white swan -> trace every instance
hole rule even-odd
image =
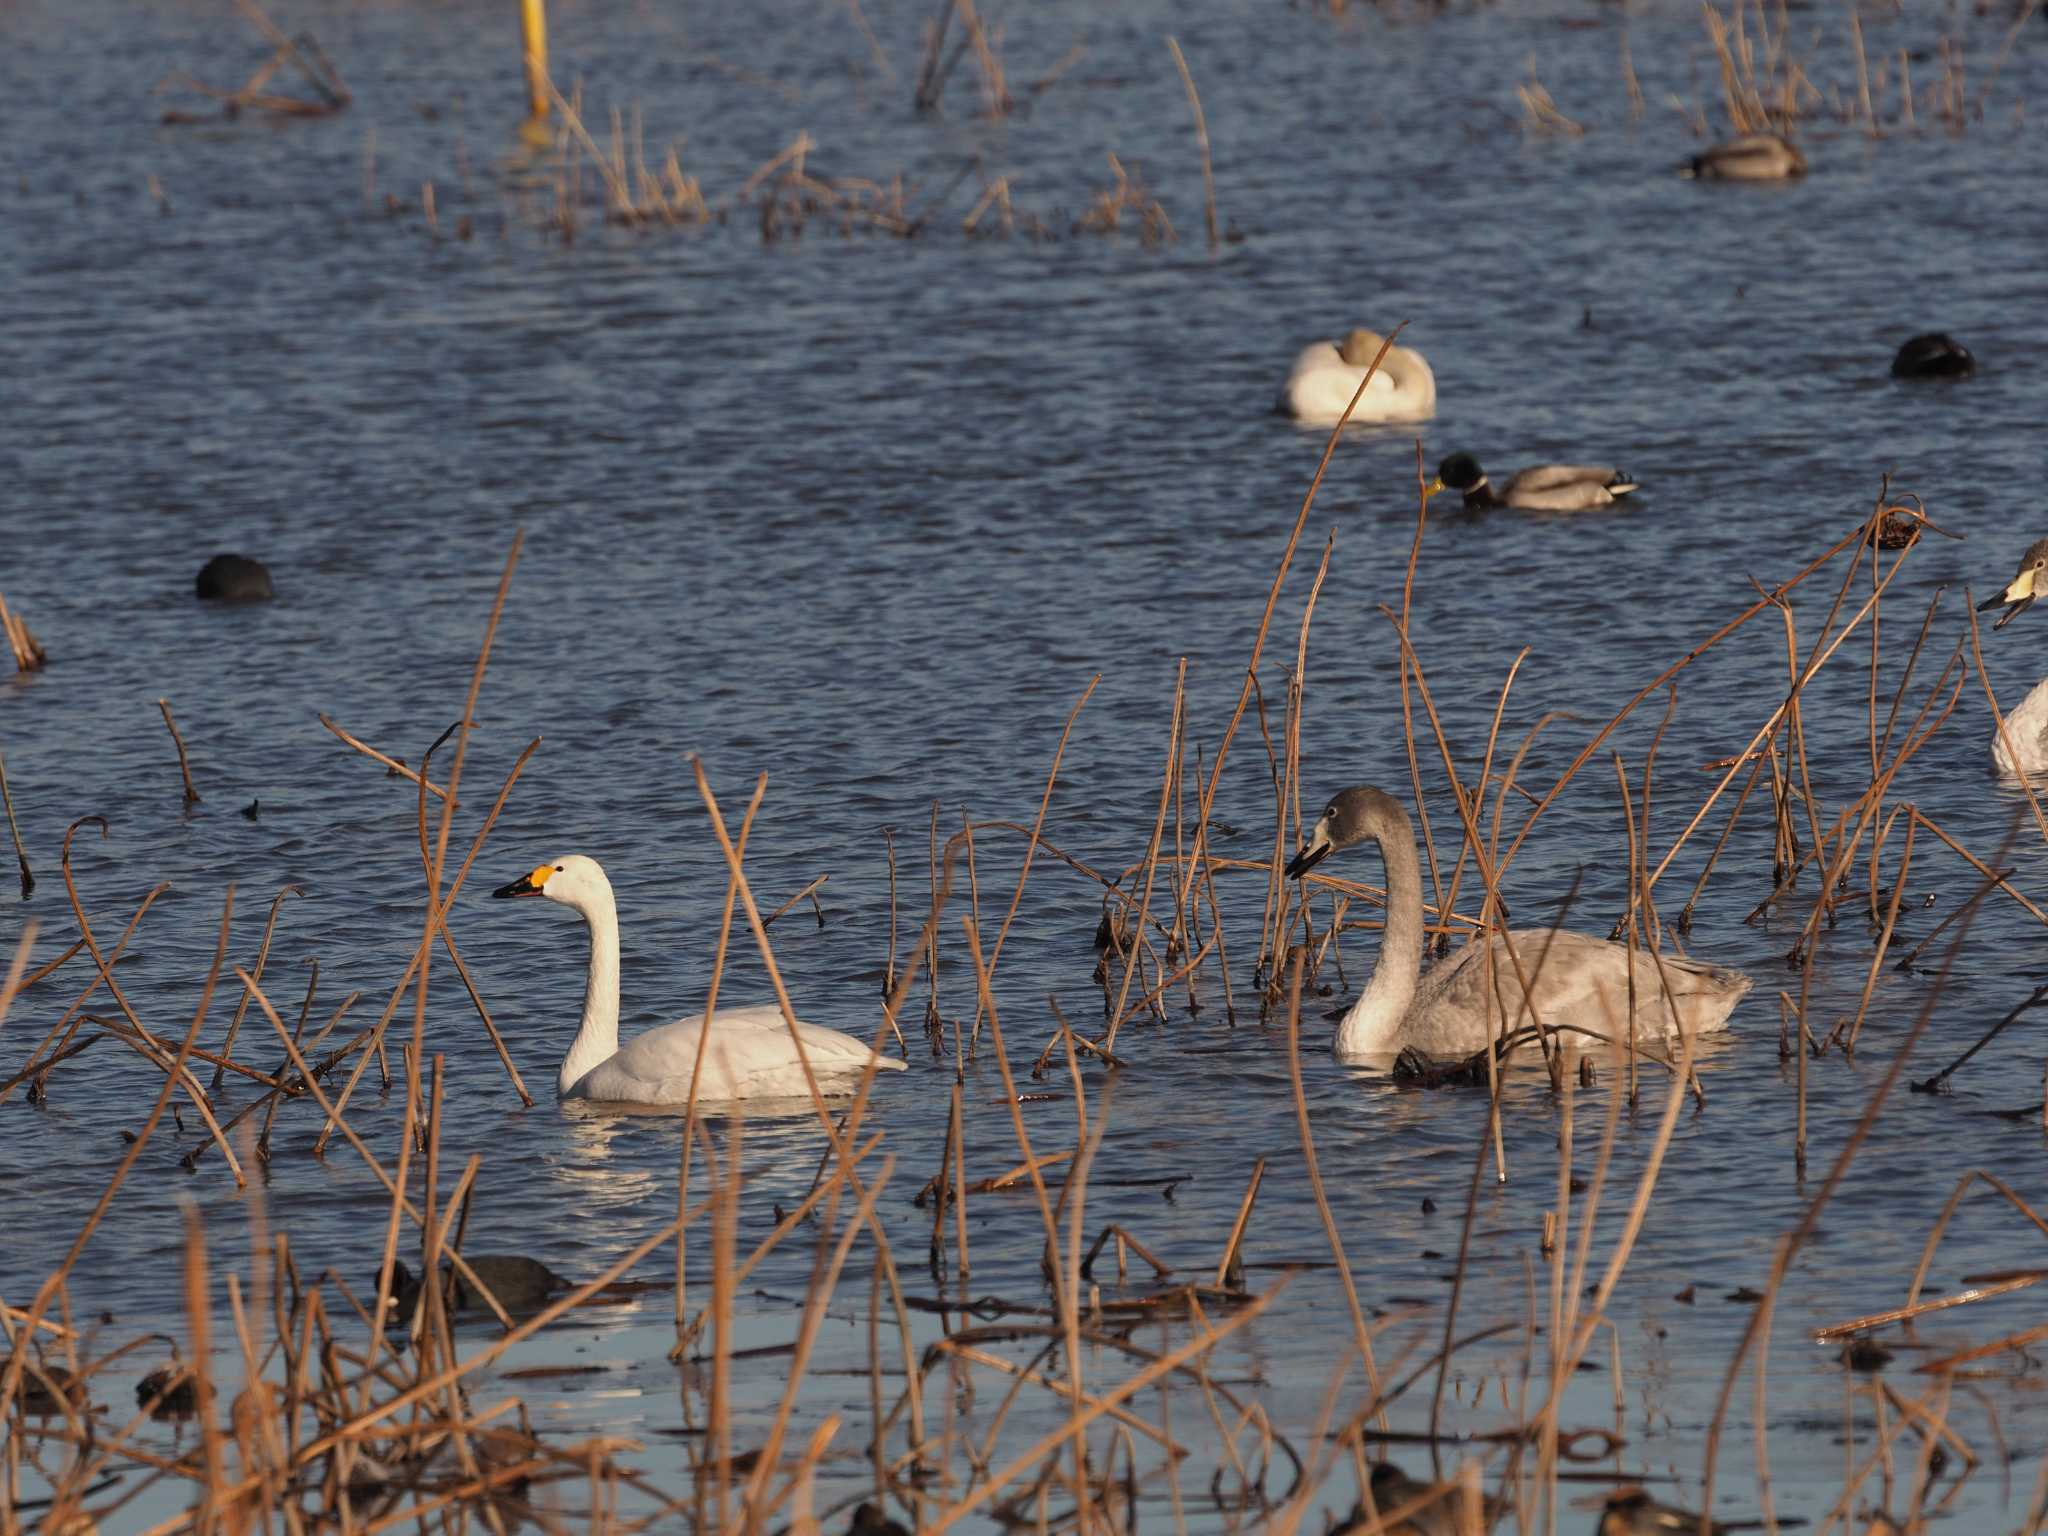
[[[613,891],[599,863],[586,856],[568,854],[492,892],[495,898],[543,896],[581,913],[591,932],[591,952],[581,1024],[558,1075],[558,1094],[564,1098],[660,1105],[687,1102],[704,1022],[701,1013],[648,1030],[621,1048],[618,1043],[619,933]],[[699,1103],[761,1097],[803,1097],[809,1092],[792,1034],[778,1005],[717,1008],[703,1059],[704,1078],[697,1095]],[[844,1091],[874,1057],[884,1069],[905,1069],[904,1061],[876,1055],[866,1043],[839,1031],[798,1022],[795,1033],[821,1089]]]
[[[2048,679],[2041,680],[2003,720],[2003,731],[1994,731],[1991,746],[1994,763],[2002,773],[2033,775],[2048,773]],[[1998,630],[2030,606],[2042,592],[2042,577],[2048,574],[2048,538],[2034,542],[2022,555],[2016,575],[2001,593],[1978,605],[1980,612],[2003,606],[2008,610],[1992,626]],[[2006,741],[2011,739],[2012,751],[2008,752]]]
[[[1361,329],[1351,331],[1340,344],[1322,340],[1304,348],[1293,365],[1282,396],[1281,407],[1303,423],[1328,426],[1339,422],[1385,340],[1376,332]],[[1436,386],[1432,370],[1419,353],[1399,345],[1391,347],[1348,419],[1355,423],[1420,422],[1435,414]]]
[[[1368,984],[1339,1024],[1332,1051],[1340,1058],[1391,1056],[1410,1046],[1435,1056],[1466,1056],[1485,1049],[1503,1032],[1530,1023],[1579,1026],[1604,1036],[1626,1035],[1630,974],[1628,949],[1622,944],[1563,930],[1512,930],[1514,958],[1499,935],[1493,936],[1494,997],[1487,997],[1484,953],[1475,940],[1424,973],[1420,972],[1424,933],[1420,876],[1413,826],[1400,802],[1374,786],[1346,789],[1332,800],[1286,872],[1297,878],[1333,851],[1370,839],[1378,845],[1385,868],[1388,904],[1381,948]],[[1744,974],[1671,954],[1656,958],[1640,950],[1635,957],[1636,1027],[1640,1038],[1666,1039],[1678,1025],[1693,1033],[1720,1029],[1753,982]],[[1525,1013],[1515,958],[1532,981],[1533,1017]],[[1660,970],[1673,991],[1667,996],[1660,981]]]
[[[1466,509],[1475,511],[1498,507],[1565,512],[1606,508],[1640,487],[1626,472],[1607,466],[1565,465],[1538,465],[1515,472],[1496,489],[1473,455],[1461,451],[1442,460],[1428,494],[1450,489],[1461,493]]]

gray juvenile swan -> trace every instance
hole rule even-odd
[[[495,898],[545,897],[581,913],[591,932],[591,952],[581,1024],[557,1076],[559,1097],[655,1105],[679,1105],[688,1102],[704,1019],[702,1013],[645,1031],[621,1048],[618,1041],[619,979],[619,933],[614,895],[600,864],[585,856],[568,854],[492,892]],[[703,1059],[704,1078],[697,1095],[699,1102],[808,1095],[807,1080],[779,1005],[718,1008]],[[839,1031],[799,1022],[795,1031],[821,1090],[845,1092],[874,1058],[882,1069],[904,1070],[906,1062],[876,1055],[866,1043]]]
[[[1432,496],[1446,489],[1459,492],[1468,511],[1502,507],[1530,510],[1570,512],[1608,507],[1640,487],[1625,471],[1606,466],[1542,464],[1518,471],[1496,488],[1472,454],[1460,452],[1443,459],[1428,492]]]
[[[1991,743],[1993,760],[1999,771],[2033,776],[2048,773],[2048,678],[2042,679],[2003,720],[2004,732],[1994,731]],[[1993,627],[1998,630],[2033,604],[2048,588],[2048,539],[2036,541],[2022,554],[2015,577],[1999,594],[1979,604],[1980,612],[2003,606],[2007,609]],[[2012,751],[2008,752],[2006,738],[2011,739]]]
[[[1339,343],[1324,341],[1311,344],[1298,355],[1284,388],[1281,405],[1286,412],[1305,424],[1331,426],[1341,419],[1385,341],[1379,333],[1356,328]],[[1348,419],[1353,423],[1419,422],[1433,417],[1437,392],[1432,370],[1419,353],[1397,345],[1391,346]]]
[[[1411,1046],[1435,1056],[1462,1056],[1484,1050],[1498,1037],[1503,1012],[1509,1030],[1529,1022],[1579,1026],[1605,1035],[1626,1028],[1630,974],[1628,949],[1621,944],[1565,930],[1513,929],[1514,954],[1533,981],[1531,1018],[1523,1013],[1523,992],[1505,942],[1494,935],[1494,1000],[1487,996],[1486,966],[1480,944],[1472,941],[1423,974],[1421,967],[1424,932],[1420,873],[1412,824],[1402,804],[1379,788],[1358,785],[1335,796],[1286,870],[1297,879],[1333,851],[1369,840],[1377,844],[1386,870],[1387,904],[1382,945],[1369,982],[1340,1023],[1332,1048],[1339,1058],[1392,1056]],[[1694,1033],[1724,1029],[1729,1014],[1753,983],[1742,973],[1673,955],[1657,959],[1640,950],[1635,958],[1636,1024],[1640,1036],[1667,1039],[1677,1026]],[[1673,990],[1668,997],[1659,982],[1660,968]]]

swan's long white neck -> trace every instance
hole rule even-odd
[[[591,1070],[614,1055],[618,1049],[618,1024],[620,991],[619,932],[614,899],[607,885],[571,905],[582,914],[590,930],[591,950],[584,1005],[579,1030],[562,1064],[558,1080],[558,1094],[565,1095]]]
[[[1381,946],[1368,985],[1341,1021],[1333,1042],[1333,1053],[1339,1056],[1383,1054],[1414,1001],[1420,974],[1423,940],[1422,899],[1418,858],[1413,832],[1404,813],[1397,811],[1398,823],[1373,831],[1385,869],[1387,896],[1386,918]]]

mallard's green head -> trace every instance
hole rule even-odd
[[[1429,494],[1433,495],[1444,490],[1452,490],[1466,495],[1487,486],[1487,477],[1475,457],[1469,453],[1457,452],[1443,459],[1439,464],[1436,477],[1429,489]]]

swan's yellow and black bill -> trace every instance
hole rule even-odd
[[[556,871],[553,865],[541,865],[525,876],[493,890],[492,897],[500,899],[542,895],[547,879]]]
[[[1982,613],[2004,605],[2008,609],[1993,626],[1998,629],[2031,606],[2036,597],[2036,568],[2029,566],[2023,568],[2003,592],[1979,604],[1978,611]]]

